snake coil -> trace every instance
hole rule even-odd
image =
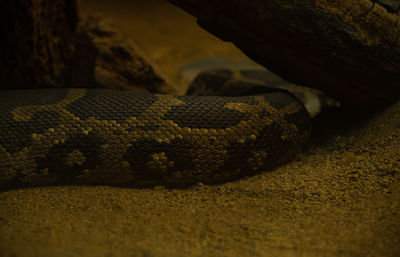
[[[272,168],[293,158],[307,143],[310,133],[310,120],[304,107],[290,94],[280,91],[272,91],[265,94],[234,97],[208,96],[178,96],[145,94],[126,91],[99,89],[38,89],[32,90],[4,91],[0,93],[0,187],[10,187],[70,184],[98,184],[140,186],[155,185],[188,185],[199,182],[208,183],[217,183]]]

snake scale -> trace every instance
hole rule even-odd
[[[310,119],[302,104],[290,94],[280,90],[268,89],[263,92],[251,92],[244,96],[180,96],[149,94],[106,89],[35,89],[4,91],[0,92],[0,188],[10,188],[32,186],[76,184],[94,184],[132,186],[165,185],[170,186],[184,186],[199,183],[218,183],[269,169],[292,159],[307,143],[310,133]],[[220,88],[227,85],[246,84],[226,75],[213,77],[210,81]]]

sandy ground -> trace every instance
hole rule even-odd
[[[400,256],[400,102],[383,110],[367,115],[356,115],[346,111],[335,111],[326,113],[314,122],[314,135],[309,149],[294,161],[275,170],[237,181],[215,186],[198,186],[184,190],[118,188],[114,187],[85,187],[81,186],[51,187],[17,190],[0,193],[0,256],[147,256],[340,256]],[[113,18],[155,64],[184,92],[182,84],[178,76],[179,67],[183,64],[199,58],[218,56],[242,59],[243,55],[230,44],[222,42],[197,27],[194,19],[178,9],[158,0],[136,1],[104,1],[85,0],[83,4],[83,13],[95,13],[100,11]]]

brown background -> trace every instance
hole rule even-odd
[[[17,190],[0,193],[0,256],[352,256],[400,256],[400,103],[367,117],[360,117],[338,113],[326,114],[315,122],[313,141],[308,150],[296,160],[273,171],[222,185],[210,186],[200,185],[187,190],[141,189],[106,187],[52,187]],[[176,86],[180,92],[184,92],[185,86],[178,76],[181,65],[200,58],[219,56],[239,60],[245,58],[232,44],[222,42],[199,28],[194,19],[180,10],[162,1],[155,0],[137,1],[102,1],[86,0],[82,2],[83,14],[103,12],[105,16],[111,17],[145,54]]]

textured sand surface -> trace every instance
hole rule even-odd
[[[198,186],[185,190],[117,188],[113,187],[85,187],[81,186],[37,188],[0,192],[0,256],[167,256],[400,256],[400,102],[373,114],[355,115],[347,111],[338,111],[326,113],[315,121],[313,138],[309,149],[294,161],[275,170],[237,181],[215,186]],[[244,56],[230,44],[222,42],[198,28],[194,19],[169,4],[157,0],[137,1],[101,1],[87,0],[83,2],[83,13],[94,13],[101,11],[107,16],[111,16],[135,42],[183,92],[184,88],[178,77],[179,66],[199,58],[218,56],[241,60]]]

